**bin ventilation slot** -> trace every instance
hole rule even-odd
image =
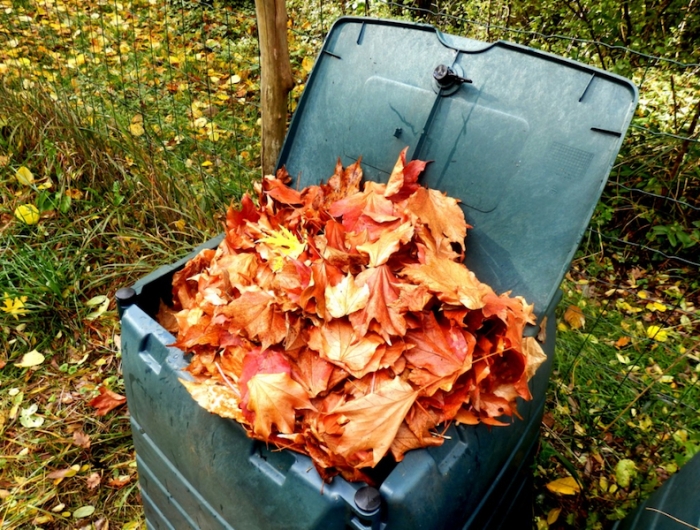
[[[595,127],[591,127],[591,131],[600,133],[614,136],[619,138],[623,136],[621,132],[604,129]]]
[[[364,22],[361,26],[360,30],[356,43],[357,45],[361,45],[364,36],[366,25]]]
[[[337,59],[343,59],[338,55],[333,53],[327,50],[323,50],[323,53]]]
[[[592,74],[589,80],[578,101],[581,102],[584,98],[595,78],[595,74]]]

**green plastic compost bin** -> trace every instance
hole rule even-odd
[[[161,300],[170,301],[172,275],[185,261],[158,270],[129,289],[121,290],[123,368],[137,458],[141,493],[149,528],[202,529],[362,529],[527,528],[531,526],[531,466],[539,432],[556,333],[554,314],[560,284],[598,200],[636,106],[637,88],[624,78],[556,56],[506,42],[486,43],[441,33],[431,26],[362,18],[342,18],[333,25],[319,55],[289,129],[280,160],[301,187],[329,178],[339,156],[345,166],[361,156],[365,175],[372,180],[386,180],[402,147],[409,146],[408,156],[430,161],[421,183],[461,199],[468,223],[474,226],[467,239],[467,265],[499,292],[510,291],[534,303],[539,322],[526,333],[546,335],[543,346],[549,358],[531,382],[533,401],[517,404],[521,417],[505,428],[450,426],[443,446],[409,452],[400,464],[384,460],[375,472],[380,485],[375,489],[338,478],[324,485],[307,457],[250,440],[238,424],[201,410],[178,381],[189,361],[184,353],[169,346],[175,339],[153,319]],[[214,248],[216,239],[204,244]]]

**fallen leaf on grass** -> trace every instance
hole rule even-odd
[[[28,225],[33,225],[38,223],[40,217],[38,208],[32,204],[23,204],[14,209],[14,214],[17,219],[23,222]]]
[[[577,495],[580,491],[580,487],[577,481],[572,477],[571,476],[567,477],[558,479],[546,484],[547,489],[552,492],[563,495]]]
[[[31,171],[25,166],[21,166],[16,172],[15,176],[17,181],[24,186],[31,186],[34,182],[34,177]]]
[[[632,480],[637,474],[637,470],[635,462],[629,459],[621,459],[615,467],[615,477],[618,485],[623,488],[628,488]]]
[[[90,437],[81,430],[78,430],[73,433],[73,444],[77,446],[81,447],[85,449],[89,449],[91,444]]]
[[[69,478],[75,476],[80,470],[80,465],[76,464],[72,466],[64,469],[56,470],[48,474],[47,477],[48,479],[52,479],[54,485],[58,485],[64,478]]]
[[[22,359],[17,363],[14,365],[19,368],[27,368],[37,366],[42,364],[45,359],[44,355],[36,350],[31,351],[23,355]]]
[[[107,483],[111,487],[119,489],[130,483],[132,480],[132,475],[121,475],[118,477],[110,479]]]
[[[547,521],[548,525],[551,525],[555,523],[558,519],[561,512],[561,508],[553,508],[548,512],[547,517]]]
[[[620,337],[615,343],[615,346],[619,349],[623,348],[629,344],[631,340],[629,336],[622,336],[624,337]]]
[[[92,472],[87,478],[86,484],[89,490],[93,490],[97,488],[100,484],[101,482],[101,477],[99,473],[95,472]]]
[[[83,518],[91,516],[95,511],[95,506],[91,506],[87,505],[89,506],[83,506],[75,510],[72,514],[74,518]]]
[[[37,428],[44,424],[44,418],[40,416],[36,415],[38,408],[37,404],[32,404],[27,408],[23,408],[20,413],[20,422],[24,427],[29,428]]]
[[[564,320],[569,324],[572,329],[582,329],[585,325],[585,317],[581,309],[574,305],[570,305],[566,310],[564,314]]]
[[[127,401],[125,397],[110,390],[103,386],[99,386],[100,395],[92,399],[89,403],[90,406],[97,409],[96,415],[100,416],[104,416],[112,410],[124,404]]]
[[[668,339],[668,335],[666,331],[655,325],[647,327],[647,337],[653,340],[660,342],[666,342]]]

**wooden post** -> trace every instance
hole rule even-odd
[[[286,128],[288,94],[294,86],[287,40],[287,14],[284,0],[255,0],[260,51],[262,132],[262,165],[263,175],[274,174],[276,164],[284,139]]]

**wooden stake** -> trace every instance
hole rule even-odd
[[[284,0],[255,0],[260,50],[262,129],[262,165],[263,175],[274,174],[277,161],[284,139],[286,128],[288,94],[294,86],[287,40],[287,15]]]

